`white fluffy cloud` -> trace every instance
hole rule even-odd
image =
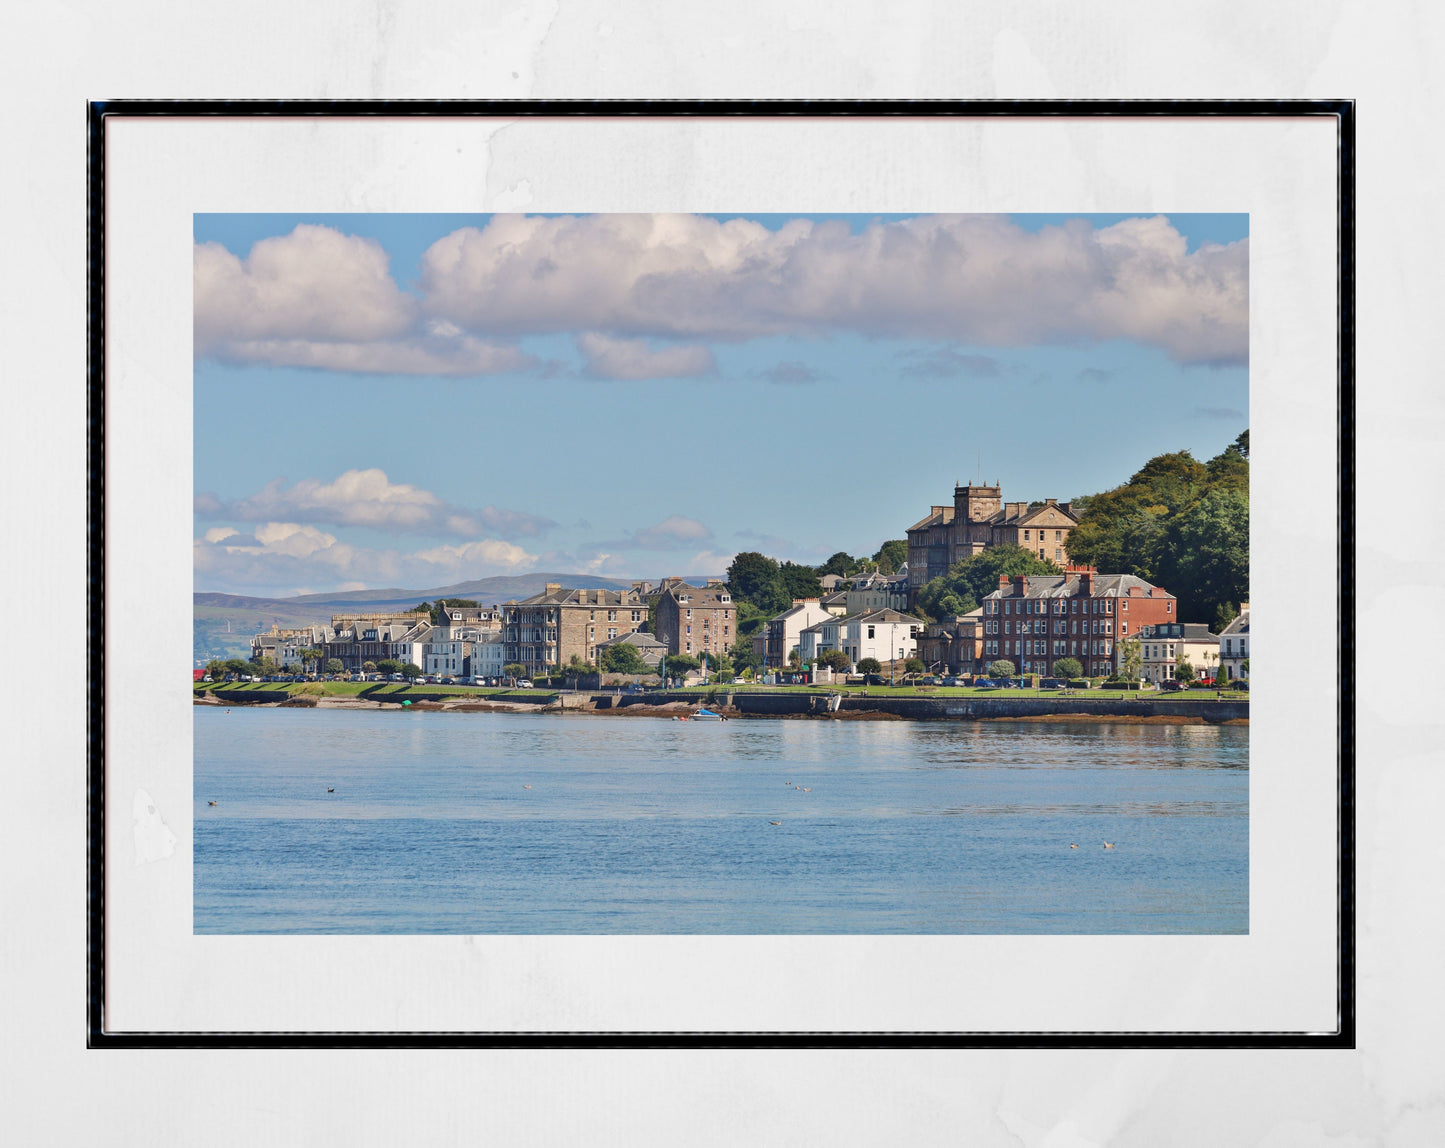
[[[1081,220],[1028,232],[1001,216],[925,216],[870,226],[855,235],[843,222],[796,220],[775,231],[744,219],[723,222],[692,215],[600,215],[552,218],[497,216],[484,229],[463,228],[440,240],[423,255],[424,309],[472,331],[515,334],[565,330],[605,331],[614,336],[746,338],[760,335],[819,334],[843,328],[883,336],[942,338],[999,346],[1063,340],[1130,338],[1160,345],[1185,362],[1242,361],[1247,354],[1248,242],[1203,246],[1189,254],[1185,240],[1164,217],[1130,219],[1100,230]]]
[[[516,347],[481,340],[442,320],[422,321],[416,299],[402,292],[390,274],[388,254],[376,240],[346,235],[327,226],[300,224],[286,235],[259,240],[244,261],[216,242],[195,245],[194,251],[194,353],[235,362],[361,373],[462,376],[517,370],[532,361]]]
[[[595,377],[616,380],[637,380],[663,378],[694,377],[715,373],[716,366],[712,352],[707,347],[696,345],[669,346],[653,349],[643,339],[619,339],[589,331],[577,338],[577,344],[584,356],[587,372]]]
[[[197,586],[243,591],[296,592],[302,588],[340,585],[351,588],[391,584],[424,585],[503,574],[521,573],[536,567],[537,556],[513,544],[495,540],[475,541],[456,546],[441,546],[410,553],[350,545],[310,525],[292,522],[269,522],[257,527],[251,536],[213,530],[193,542],[194,571]]]
[[[363,342],[400,336],[413,324],[416,302],[400,290],[390,275],[388,255],[376,240],[348,236],[326,226],[301,224],[287,235],[259,240],[243,261],[217,242],[197,244],[194,253],[194,333],[198,354],[225,344],[250,341],[298,339],[349,342]]]
[[[1163,216],[1134,218],[1098,230],[1082,219],[1029,232],[1002,216],[925,216],[871,225],[855,235],[843,221],[794,220],[775,231],[748,220],[719,221],[701,216],[628,214],[567,217],[496,216],[483,228],[464,227],[435,242],[422,257],[419,299],[401,291],[389,273],[386,252],[376,243],[313,224],[256,244],[244,261],[213,242],[195,247],[195,334],[197,355],[344,371],[455,375],[510,372],[533,362],[509,341],[528,334],[574,333],[592,376],[633,379],[699,375],[713,371],[712,351],[695,341],[855,331],[879,337],[940,339],[993,347],[1123,338],[1160,346],[1181,363],[1243,363],[1248,357],[1248,240],[1187,250],[1185,238]],[[653,346],[647,339],[692,340],[693,344]]]
[[[556,524],[545,518],[487,506],[476,510],[453,507],[432,492],[409,484],[391,482],[386,473],[378,468],[346,471],[331,482],[307,478],[287,487],[284,479],[275,479],[254,496],[225,503],[210,492],[197,495],[194,504],[197,515],[245,522],[284,521],[367,527],[382,530],[423,533],[439,533],[471,538],[490,533],[511,537],[539,535]]]

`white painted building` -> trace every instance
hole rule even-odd
[[[505,663],[505,642],[501,630],[484,632],[478,639],[472,643],[471,664],[471,677],[476,678],[494,678],[501,677]]]
[[[1249,658],[1250,607],[1248,602],[1242,602],[1240,606],[1240,614],[1224,628],[1220,635],[1219,657],[1221,666],[1227,668],[1231,679],[1235,680],[1248,677],[1243,667],[1243,662]]]
[[[1142,657],[1141,674],[1144,679],[1157,684],[1175,679],[1179,661],[1188,661],[1194,669],[1196,678],[1214,675],[1218,666],[1220,637],[1209,632],[1208,625],[1200,623],[1167,623],[1143,626],[1138,635]]]
[[[466,673],[467,659],[471,656],[473,643],[459,638],[443,641],[434,641],[427,644],[423,669],[428,676],[460,676]]]
[[[859,660],[873,657],[885,666],[894,661],[904,661],[916,655],[918,636],[924,631],[925,622],[894,609],[866,611],[843,617],[827,617],[799,632],[800,657],[807,662],[830,650],[840,650],[847,654],[855,670]]]
[[[765,648],[765,665],[770,668],[782,668],[787,667],[792,650],[798,649],[801,657],[800,643],[801,631],[813,625],[833,617],[821,604],[818,598],[796,599],[789,609],[768,621]]]
[[[849,656],[855,668],[861,659],[874,658],[885,666],[892,661],[903,661],[916,655],[918,635],[926,628],[922,620],[902,613],[895,609],[882,609],[854,615],[838,620],[839,629],[838,646]]]

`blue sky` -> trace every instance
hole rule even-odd
[[[627,577],[720,572],[739,549],[815,563],[837,550],[870,554],[980,472],[1011,500],[1076,496],[1118,485],[1154,453],[1188,448],[1202,459],[1218,452],[1248,426],[1246,215],[977,217],[196,215],[195,460],[197,589],[269,595],[382,586],[419,588],[532,569]]]

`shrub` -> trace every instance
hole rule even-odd
[[[1083,673],[1083,667],[1078,660],[1071,658],[1061,658],[1054,663],[1054,675],[1061,678],[1072,679],[1081,677]]]
[[[1091,688],[1092,684],[1088,678],[1071,678],[1068,682],[1069,688],[1076,689],[1087,689]]]

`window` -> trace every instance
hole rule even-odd
[[[1030,532],[1027,528],[1024,531],[1024,540],[1027,541],[1030,539]]]
[[[615,627],[613,628],[609,628],[608,633],[608,638],[609,640],[617,638],[617,631]]]
[[[633,610],[631,613],[631,617],[632,621],[637,622],[641,620],[641,610]]]
[[[1006,601],[1004,603],[1004,612],[1006,615],[1010,613],[1011,607],[1011,603]]]
[[[608,610],[608,621],[617,621],[617,610]]]
[[[1120,628],[1120,634],[1123,635],[1128,633],[1128,625],[1127,621],[1121,621]]]
[[[869,639],[875,639],[875,627],[872,625],[868,625],[868,633],[867,635]]]
[[[1172,613],[1172,609],[1173,601],[1166,601],[1166,614]]]
[[[1055,541],[1062,541],[1062,530],[1055,530]]]
[[[1113,599],[1109,599],[1105,601],[1105,612],[1111,614],[1113,613]]]
[[[1007,634],[1011,632],[1011,622],[1005,620],[1004,625],[1004,633]]]

